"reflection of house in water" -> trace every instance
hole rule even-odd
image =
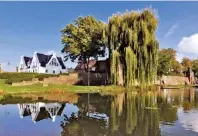
[[[50,118],[51,120],[52,118],[52,122],[54,122],[56,118],[56,116],[62,116],[62,113],[64,109],[65,105],[66,104],[54,103],[47,103],[37,102],[39,103],[25,104],[18,104],[19,113],[21,118],[25,117],[26,116],[32,116],[32,121],[35,123],[41,120]]]
[[[94,113],[88,113],[87,111],[87,117],[101,121],[103,121],[105,123],[104,126],[108,127],[109,123],[109,118],[106,114],[102,113],[92,112]]]
[[[185,88],[183,89],[178,89],[180,90],[176,89],[167,89],[161,90],[160,94],[165,97],[166,97],[168,103],[173,103],[171,102],[175,101],[175,99],[179,99],[181,102],[185,101],[192,102],[194,101],[195,93],[195,88],[189,88],[185,89]]]

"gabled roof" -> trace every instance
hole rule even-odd
[[[66,68],[61,57],[57,57],[57,58],[59,62],[62,67],[62,69],[66,69]]]
[[[47,55],[39,53],[37,53],[38,59],[42,67],[45,67],[46,65],[50,60],[53,55]],[[66,68],[61,57],[57,57],[57,59],[59,62],[63,70],[64,69]]]
[[[45,107],[41,107],[39,112],[35,120],[37,122],[42,121],[40,120],[51,118],[50,114],[46,109]]]
[[[38,58],[38,60],[42,67],[45,67],[46,65],[50,60],[53,55],[47,55],[40,53],[36,53],[36,54]],[[28,62],[30,62],[31,63],[33,58],[31,57],[24,56],[23,59],[24,57],[25,65],[28,66]],[[62,68],[62,69],[66,69],[66,68],[61,57],[57,57],[57,59],[59,62]]]
[[[39,62],[43,68],[44,67],[45,67],[47,63],[48,63],[52,56],[53,55],[47,55],[39,53],[37,53],[37,55]]]
[[[23,57],[24,59],[25,65],[28,66],[28,62],[30,62],[31,64],[32,58],[33,57],[29,57],[25,56]]]

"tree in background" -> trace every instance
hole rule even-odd
[[[198,76],[198,59],[196,59],[192,61],[192,69],[194,73],[195,76]]]
[[[170,48],[166,49],[162,49],[159,51],[158,64],[158,68],[157,72],[158,76],[166,75],[177,74],[175,75],[181,74],[182,68],[181,64],[176,60],[176,51],[174,49]]]
[[[161,77],[161,76],[166,75],[168,75],[172,66],[171,65],[171,56],[165,53],[165,50],[167,49],[162,49],[164,50],[159,51],[158,64],[157,75]]]
[[[183,72],[186,73],[190,67],[191,69],[192,67],[192,62],[188,57],[184,57],[182,60],[181,64],[183,67]]]
[[[105,51],[105,48],[102,36],[102,31],[105,24],[100,21],[98,21],[92,16],[89,16],[85,17],[80,17],[71,24],[68,24],[62,31],[61,29],[62,37],[62,43],[64,46],[62,52],[66,53],[65,59],[68,60],[69,57],[71,60],[72,61],[77,60],[82,62],[87,65],[85,67],[85,68],[88,73],[88,77],[89,75],[89,62],[90,58],[95,58],[96,60],[99,56],[104,55]],[[88,83],[89,85],[89,81],[88,79]]]
[[[126,12],[122,14],[116,14],[109,18],[108,27],[107,25],[105,36],[108,42],[110,52],[111,74],[111,80],[113,84],[119,84],[118,82],[122,80],[125,85],[129,87],[134,86],[136,80],[142,87],[152,85],[157,73],[158,54],[159,44],[155,34],[158,24],[158,20],[154,13],[152,9],[146,9],[142,11],[137,11]]]

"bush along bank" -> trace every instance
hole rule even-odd
[[[30,81],[34,78],[38,78],[39,81],[41,81],[45,78],[52,77],[57,77],[60,75],[47,74],[31,73],[0,73],[0,79],[5,79],[5,83],[7,84],[11,84],[16,82],[29,81]]]

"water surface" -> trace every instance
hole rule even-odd
[[[91,94],[66,94],[56,95],[52,94],[35,96],[31,95],[31,99],[13,98],[7,98],[7,100],[0,101],[0,136],[68,136],[145,136],[198,136],[198,91],[194,88],[189,89],[169,90],[164,90],[153,92],[142,93],[132,92],[115,94],[111,95]]]

